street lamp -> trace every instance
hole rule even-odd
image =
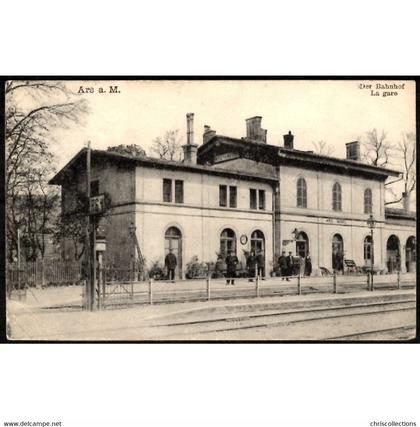
[[[367,224],[370,230],[371,236],[371,262],[370,275],[371,277],[370,290],[373,291],[373,276],[374,256],[374,248],[373,231],[375,227],[376,223],[376,222],[372,214],[371,213],[369,217],[367,220]]]

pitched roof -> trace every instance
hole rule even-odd
[[[347,173],[362,173],[366,175],[378,176],[384,179],[389,176],[399,176],[402,172],[381,167],[366,164],[358,161],[333,157],[302,150],[290,149],[244,138],[240,139],[221,135],[214,135],[210,140],[198,148],[198,156],[205,157],[206,154],[220,144],[232,145],[242,149],[256,150],[266,152],[273,161],[279,164],[286,164],[294,161],[318,170],[322,166],[323,167],[330,168]]]
[[[251,180],[258,180],[272,182],[278,182],[277,176],[268,174],[254,173],[246,171],[229,169],[230,170],[215,167],[197,164],[190,164],[182,162],[154,158],[145,156],[143,157],[137,157],[112,151],[102,150],[91,150],[92,159],[103,157],[112,161],[131,163],[148,167],[166,169],[184,170],[189,172],[204,173]],[[54,185],[60,185],[65,181],[67,172],[79,164],[87,151],[87,148],[83,148],[52,178],[50,179],[49,184]]]
[[[386,207],[385,210],[385,217],[387,218],[402,219],[416,220],[416,212],[408,211],[404,209],[400,208],[390,208]]]

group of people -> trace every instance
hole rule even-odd
[[[295,275],[299,273],[305,276],[310,276],[312,272],[312,262],[309,252],[304,258],[303,256],[293,257],[292,252],[290,252],[287,256],[284,250],[278,260],[282,280],[289,280],[289,276]],[[262,250],[252,250],[247,257],[246,264],[249,278],[251,279],[257,275],[264,280],[265,274],[265,258]],[[226,285],[235,285],[235,279],[237,276],[237,267],[239,260],[233,250],[230,250],[225,260],[226,266]],[[165,258],[165,266],[168,272],[169,280],[174,281],[175,271],[177,264],[177,260],[171,249]]]
[[[293,257],[292,252],[289,252],[287,256],[285,252],[284,250],[278,260],[278,263],[282,280],[286,280],[289,281],[289,277],[300,273],[302,275],[306,276],[310,276],[312,272],[312,263],[311,258],[309,252],[304,258],[301,254],[297,258]]]
[[[257,275],[264,280],[265,274],[265,259],[263,251],[259,249],[256,251],[252,250],[246,258],[246,265],[249,279],[251,279]],[[237,276],[237,266],[239,262],[238,258],[232,250],[231,250],[225,260],[226,266],[226,285],[235,285],[235,279]]]

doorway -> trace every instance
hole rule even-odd
[[[411,236],[407,239],[406,246],[406,266],[407,272],[415,272],[416,270],[416,241],[415,236]]]
[[[175,270],[175,279],[182,279],[182,235],[180,230],[176,227],[170,227],[165,234],[165,257],[172,249],[172,253],[176,256],[177,262],[177,266]]]
[[[400,242],[398,236],[392,235],[388,238],[387,245],[387,264],[388,272],[391,273],[398,271],[400,271],[401,266],[400,247]]]

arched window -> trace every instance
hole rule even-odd
[[[304,232],[300,232],[297,237],[296,240],[296,255],[301,256],[304,258],[308,255],[309,251],[309,240],[307,234]]]
[[[235,232],[231,229],[227,228],[222,231],[220,238],[220,251],[223,255],[227,256],[227,254],[232,250],[235,254],[236,252],[236,237]]]
[[[341,211],[342,209],[342,198],[341,185],[337,182],[333,185],[332,198],[332,207],[334,211]]]
[[[372,241],[371,236],[366,236],[364,240],[364,261],[366,265],[371,263],[372,255]]]
[[[306,182],[304,178],[299,178],[297,182],[297,207],[307,208],[307,187]]]
[[[364,213],[366,213],[368,214],[372,213],[372,193],[371,189],[367,188],[369,189],[365,189],[364,194]]]
[[[251,235],[251,250],[255,252],[256,253],[260,251],[265,252],[265,247],[264,249],[265,244],[265,240],[264,235],[261,230],[255,230]]]

